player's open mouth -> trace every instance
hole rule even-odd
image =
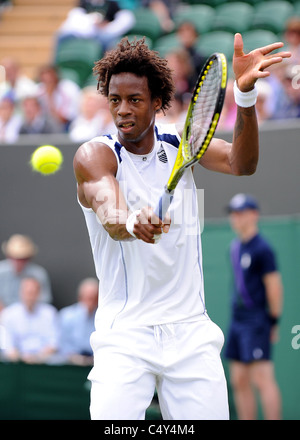
[[[134,123],[133,122],[129,122],[127,123],[121,123],[118,125],[119,129],[123,132],[127,132],[131,131],[132,127],[134,127]]]
[[[123,124],[119,124],[120,129],[121,128],[126,128],[124,129],[129,128],[130,128],[134,126],[134,123],[121,123]]]

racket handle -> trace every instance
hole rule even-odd
[[[160,199],[155,209],[154,208],[154,213],[162,220],[163,220],[170,205],[172,201],[173,197],[174,191],[168,191],[166,188],[165,191],[160,198]]]

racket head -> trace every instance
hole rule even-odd
[[[217,127],[222,109],[226,92],[227,78],[227,61],[225,55],[221,53],[213,53],[206,61],[197,80],[188,109],[179,149],[172,173],[167,184],[167,189],[170,191],[174,190],[178,182],[182,176],[186,168],[192,165],[199,160],[207,150]]]

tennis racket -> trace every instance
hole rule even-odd
[[[207,59],[197,80],[188,109],[182,136],[174,166],[164,191],[154,211],[154,212],[162,221],[172,201],[174,192],[177,185],[187,168],[198,162],[207,150],[209,146],[216,129],[220,116],[225,96],[227,77],[227,63],[225,55],[221,53],[215,53]]]

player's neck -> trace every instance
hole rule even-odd
[[[127,139],[119,134],[118,135],[119,140],[124,147],[130,152],[134,154],[140,155],[149,154],[153,149],[155,142],[154,125],[152,126],[150,125],[146,131],[140,134],[140,136],[134,139]]]

